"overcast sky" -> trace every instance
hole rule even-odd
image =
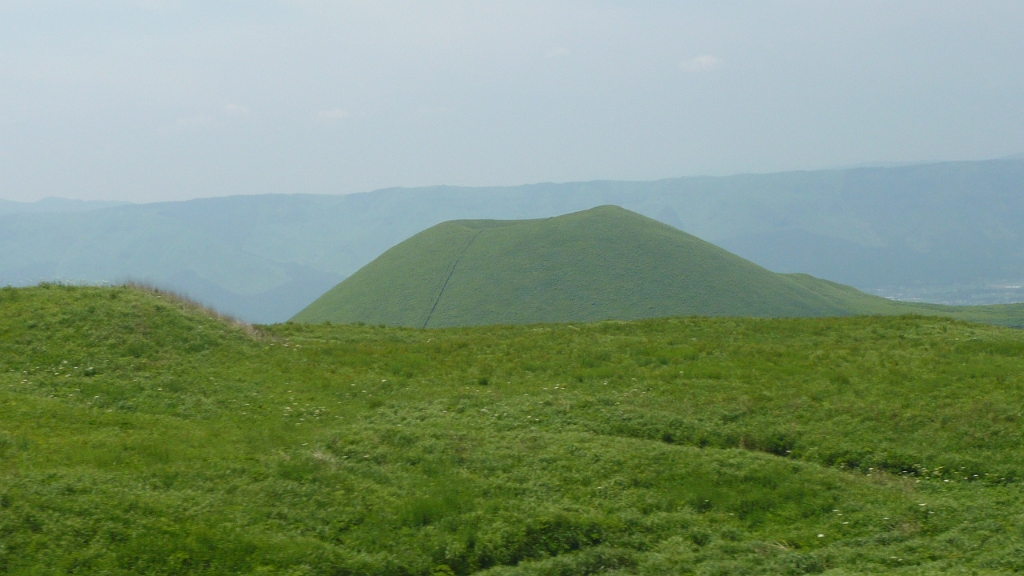
[[[858,1],[844,2],[493,1],[365,2],[241,1],[0,0],[0,199],[33,200],[47,196],[148,201],[254,193],[347,193],[385,187],[443,184],[492,185],[603,179],[643,180],[688,175],[809,169],[869,162],[992,158],[1024,151],[1024,2]]]

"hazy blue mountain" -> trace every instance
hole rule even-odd
[[[803,272],[873,292],[925,293],[934,301],[947,302],[949,293],[967,294],[964,301],[995,286],[1024,285],[1024,161],[996,160],[879,168],[864,168],[721,177],[694,177],[645,182],[605,181],[484,188],[440,187],[383,190],[344,196],[286,195],[242,196],[114,207],[78,213],[25,213],[0,215],[0,284],[22,285],[45,280],[110,283],[135,278],[182,291],[221,310],[252,321],[271,322],[289,318],[334,285],[404,239],[443,221],[459,219],[516,219],[548,217],[612,203],[679,228],[776,272]],[[1000,302],[1018,293],[1003,290]]]

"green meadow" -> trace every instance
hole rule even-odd
[[[695,574],[1012,573],[1024,568],[1024,332],[927,317],[861,317],[834,319],[694,318],[429,330],[352,325],[281,325],[253,327],[230,322],[169,295],[130,287],[94,288],[47,285],[0,291],[0,571],[9,574],[488,574]]]

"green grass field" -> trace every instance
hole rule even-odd
[[[890,317],[823,319],[678,318],[629,322],[425,329],[290,324],[253,328],[224,321],[164,294],[129,288],[48,287],[0,290],[0,572],[11,574],[546,574],[999,574],[1024,570],[1024,332],[942,318]]]
[[[941,315],[1018,327],[1024,326],[1024,304],[957,308],[896,302],[863,293],[853,288],[799,274],[776,274],[673,227],[614,206],[605,206],[549,219],[508,221],[483,220],[446,222],[431,228],[398,245],[333,288],[293,318],[294,322],[359,322],[414,327],[438,327],[555,322],[590,322],[610,319],[625,320],[678,316],[814,317],[875,314],[896,315],[906,314]]]

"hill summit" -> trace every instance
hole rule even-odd
[[[418,327],[638,319],[671,316],[833,316],[884,311],[889,301],[861,293],[851,288],[805,276],[774,273],[678,229],[616,206],[602,206],[553,218],[530,220],[460,220],[441,223],[400,243],[323,295],[293,318],[299,322],[357,322]]]

